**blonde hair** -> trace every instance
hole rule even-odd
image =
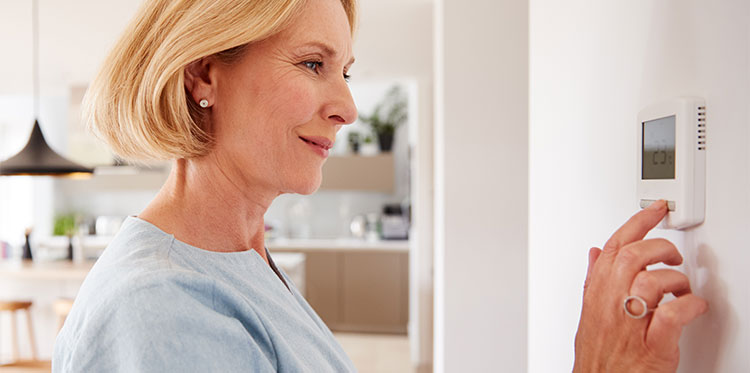
[[[84,117],[92,131],[107,143],[122,158],[134,160],[161,160],[198,157],[207,154],[212,145],[212,138],[201,115],[201,109],[189,98],[184,85],[184,69],[189,63],[214,54],[229,62],[239,55],[247,44],[267,38],[279,31],[298,13],[307,0],[146,0],[106,59],[101,69],[89,88],[84,99]],[[356,0],[341,0],[353,34],[356,24]]]

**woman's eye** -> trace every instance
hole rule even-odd
[[[305,61],[304,64],[307,68],[317,73],[318,71],[322,66],[322,62],[316,61]]]

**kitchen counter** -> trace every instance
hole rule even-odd
[[[77,280],[82,281],[87,275],[95,261],[74,262],[66,261],[37,262],[25,260],[2,260],[0,263],[0,279],[5,280]]]
[[[80,262],[73,262],[65,260],[55,261],[0,260],[0,299],[32,301],[33,305],[31,309],[34,331],[39,357],[46,360],[51,358],[56,334],[58,329],[57,318],[53,310],[53,303],[60,298],[75,298],[85,278],[96,261],[89,260]],[[305,267],[306,255],[301,253],[277,253],[272,256],[278,267],[283,269],[304,296],[306,290],[305,277]],[[0,334],[0,362],[8,355],[10,343],[8,334]],[[29,346],[27,333],[19,333],[21,346]],[[21,318],[20,330],[25,330],[25,318]],[[22,355],[26,354],[22,348]]]
[[[293,239],[279,238],[267,240],[266,244],[270,252],[279,251],[310,252],[345,251],[360,252],[395,252],[408,253],[409,249],[409,240],[384,240],[370,241],[359,239],[348,238],[336,239]]]
[[[80,262],[73,262],[65,260],[44,262],[45,261],[15,260],[0,260],[0,281],[15,280],[57,280],[61,281],[72,280],[83,281],[96,261],[88,260]],[[299,270],[303,269],[305,258],[303,254],[289,253],[279,253],[274,256],[274,262],[292,277],[299,277],[301,283],[304,273],[298,273]]]
[[[350,238],[318,239],[300,239],[274,238],[266,240],[266,244],[270,252],[303,252],[340,251],[373,252],[400,252],[407,253],[409,250],[409,240],[379,240],[371,241],[362,239]],[[80,241],[87,253],[100,253],[107,245],[112,236],[85,236]]]

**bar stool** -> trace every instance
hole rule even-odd
[[[18,335],[16,321],[16,311],[25,311],[27,319],[27,323],[29,336],[29,340],[31,347],[31,353],[33,362],[37,360],[37,353],[31,318],[30,309],[32,302],[28,301],[0,301],[0,312],[4,312],[6,311],[10,312],[11,318],[12,348],[12,355],[14,362],[19,362],[19,350]]]
[[[66,319],[72,308],[75,299],[64,298],[60,298],[54,302],[53,307],[54,311],[58,318],[58,332],[62,328]]]

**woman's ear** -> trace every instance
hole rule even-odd
[[[213,105],[214,101],[215,87],[215,83],[211,78],[211,70],[213,67],[213,60],[210,56],[192,62],[185,67],[184,74],[184,81],[185,87],[192,97],[195,103],[198,104],[203,100],[207,101],[209,106]]]

